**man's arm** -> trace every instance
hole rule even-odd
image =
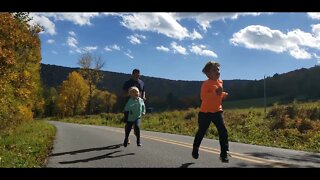
[[[143,83],[142,95],[143,96],[141,96],[144,101],[146,101],[146,96],[145,89],[145,85]]]
[[[146,100],[145,91],[143,91],[142,94],[142,98],[145,102]]]

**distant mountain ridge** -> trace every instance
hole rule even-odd
[[[309,69],[303,68],[299,69],[282,74],[275,74],[274,76],[266,78],[266,92],[268,97],[275,96],[280,96],[292,98],[299,97],[306,99],[320,99],[320,66],[315,66]],[[165,99],[170,94],[180,98],[183,97],[199,97],[201,85],[202,81],[193,81],[171,80],[160,78],[144,76],[140,77],[145,83],[146,91],[148,97],[156,97],[161,99]],[[228,100],[234,100],[256,98],[261,98],[264,94],[264,79],[259,80],[224,80],[224,88],[229,94]],[[57,88],[67,77],[70,72],[79,70],[79,68],[72,68],[53,65],[41,64],[41,78],[44,85],[48,87],[53,87]],[[116,72],[102,71],[103,75],[103,80],[98,85],[98,89],[107,90],[112,93],[121,95],[123,83],[131,77],[131,74],[118,73]]]
[[[164,98],[170,93],[178,97],[191,96],[199,96],[202,81],[192,81],[172,80],[160,78],[144,76],[141,76],[141,78],[145,83],[146,91],[148,96]],[[57,88],[67,77],[70,72],[79,70],[79,68],[72,68],[54,65],[42,64],[41,69],[41,76],[43,84],[48,87],[53,87]],[[107,90],[113,93],[118,94],[122,93],[122,87],[124,82],[128,80],[131,76],[131,74],[127,74],[107,71],[102,71],[103,75],[103,80],[98,84],[98,88],[103,90]],[[244,87],[251,80],[224,80],[224,89],[231,89]]]

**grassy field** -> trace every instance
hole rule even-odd
[[[231,109],[226,109],[224,113],[224,118],[229,134],[229,141],[238,142],[291,149],[315,152],[320,152],[320,102],[300,103],[295,102],[287,105],[276,105],[268,107],[266,115],[263,108]],[[194,136],[197,129],[197,123],[198,109],[189,109],[182,111],[175,111],[146,114],[142,119],[141,128],[145,130],[187,135]],[[56,120],[67,122],[110,126],[119,127],[124,127],[120,120],[123,114],[101,114],[92,116],[80,116],[71,118],[59,119],[49,119]],[[217,139],[218,134],[214,125],[211,125],[206,135],[207,138],[213,138]]]
[[[224,101],[223,104],[224,109],[240,109],[257,108],[263,108],[264,106],[264,98],[256,98],[254,99],[239,100],[235,101]],[[269,107],[273,105],[275,103],[279,102],[281,99],[281,97],[269,97],[267,98],[266,99],[266,106]]]
[[[18,127],[7,132],[0,132],[0,168],[21,168],[42,167],[46,164],[46,159],[52,147],[56,131],[56,128],[52,125],[44,121],[36,120],[28,123],[22,124]]]

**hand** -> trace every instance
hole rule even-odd
[[[227,92],[223,92],[224,94],[224,98],[223,99],[227,98],[228,94]]]
[[[223,90],[223,88],[222,87],[218,87],[216,90],[216,94],[219,96],[222,94]]]

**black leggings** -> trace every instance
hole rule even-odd
[[[133,122],[131,122],[127,121],[125,127],[125,139],[128,139],[130,132],[132,128],[132,125],[134,125],[134,133],[137,139],[137,142],[140,143],[140,125],[141,119],[139,118],[137,119]]]
[[[199,148],[203,138],[208,129],[211,122],[213,122],[218,130],[221,152],[224,152],[229,151],[228,137],[228,133],[226,128],[224,124],[223,115],[222,117],[222,112],[211,113],[207,113],[199,112],[198,117],[198,130],[195,136],[193,146]]]

